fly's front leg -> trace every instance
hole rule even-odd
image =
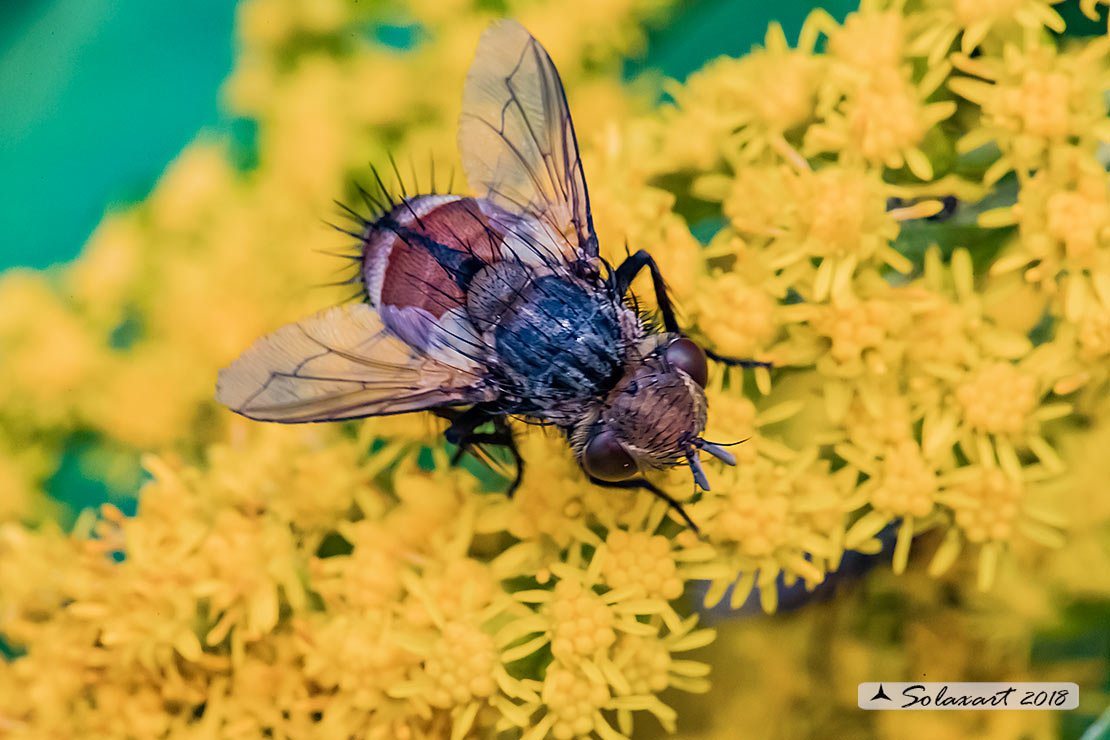
[[[614,282],[619,296],[623,297],[627,292],[636,275],[646,266],[650,271],[658,305],[663,318],[665,328],[670,332],[684,335],[677,321],[662,274],[654,260],[646,250],[640,250],[624,260],[616,270],[614,276]],[[763,367],[772,368],[772,363],[723,356],[709,349],[705,349],[706,357],[729,366],[749,368]]]
[[[670,332],[682,334],[673,309],[662,274],[654,260],[646,250],[640,250],[626,258],[615,271],[614,279],[618,296],[623,298],[637,274],[646,266],[650,271],[658,305],[663,318],[665,328]]]
[[[759,361],[729,357],[720,355],[713,351],[708,349],[704,349],[707,357],[715,361],[730,367],[755,368],[763,367],[768,368],[774,367],[771,362]]]
[[[700,536],[700,530],[683,508],[682,504],[661,489],[645,479],[639,478],[616,481],[605,481],[592,476],[588,476],[592,483],[601,487],[624,489],[633,489],[646,490],[667,503],[669,507],[678,513],[694,533]]]

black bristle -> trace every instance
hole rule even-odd
[[[392,211],[397,205],[390,191],[388,190],[377,169],[374,165],[371,165],[371,171],[379,188],[387,202],[389,206],[388,210]]]
[[[344,215],[362,226],[369,226],[371,222],[369,221],[363,216],[345,204],[335,199],[333,203],[344,211]]]
[[[388,158],[395,175],[403,199],[408,199],[408,194],[404,185],[395,159],[391,153],[389,153]]]
[[[361,241],[364,238],[362,233],[350,231],[328,221],[324,221],[325,224],[337,231],[357,239]]]
[[[356,182],[355,186],[361,198],[366,206],[376,216],[375,220],[386,212],[385,206],[371,195],[362,185]]]

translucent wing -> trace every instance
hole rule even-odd
[[[421,353],[385,329],[378,313],[370,305],[358,303],[331,308],[280,328],[259,339],[218,375],[216,399],[238,413],[256,420],[287,422],[327,421],[406,412],[452,403],[471,403],[487,399],[491,393],[481,388],[479,365],[462,354],[445,348]]]
[[[543,227],[541,236],[529,235],[528,240],[564,259],[595,261],[598,248],[574,129],[559,74],[544,48],[525,28],[515,21],[501,20],[492,25],[482,35],[465,83],[459,137],[463,168],[471,187],[481,196],[510,213],[531,218]]]

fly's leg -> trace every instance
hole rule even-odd
[[[773,367],[772,363],[768,362],[736,358],[720,355],[713,351],[708,349],[703,350],[708,358],[730,367],[755,368],[762,367],[769,368]]]
[[[444,437],[450,444],[459,445],[461,440],[472,433],[477,427],[495,419],[491,412],[479,404],[463,410],[447,407],[429,409],[433,414],[451,422],[450,426],[444,431]]]
[[[700,536],[700,530],[685,511],[681,503],[665,492],[647,480],[638,478],[618,481],[604,481],[589,475],[589,480],[596,485],[609,488],[646,490],[667,503],[670,508],[678,513],[694,533]]]
[[[516,444],[512,431],[504,417],[496,417],[494,421],[494,432],[471,433],[460,446],[456,458],[469,449],[472,445],[485,445],[501,447],[505,448],[514,459],[516,466],[516,473],[505,494],[511,499],[523,480],[524,461]]]
[[[662,274],[654,260],[647,251],[641,249],[624,260],[615,271],[614,280],[618,296],[623,297],[627,292],[636,275],[646,266],[650,271],[658,305],[663,318],[665,328],[670,332],[682,334],[673,309]]]
[[[484,445],[502,447],[508,450],[516,464],[516,474],[507,491],[507,495],[511,498],[521,483],[523,477],[524,461],[517,447],[510,427],[504,416],[493,414],[487,409],[477,405],[463,411],[448,408],[434,409],[433,413],[440,417],[451,421],[451,425],[444,433],[446,440],[457,447],[451,461],[451,465],[457,465],[465,453],[472,452],[471,448],[476,445]],[[474,430],[490,421],[493,425],[493,432],[478,432]]]
[[[646,250],[640,250],[624,260],[615,271],[614,280],[618,295],[623,298],[637,274],[646,266],[650,271],[658,305],[667,331],[679,334],[684,334],[678,324],[665,282],[656,262]],[[728,366],[749,368],[762,367],[770,368],[772,363],[721,356],[709,349],[705,350],[708,358]]]

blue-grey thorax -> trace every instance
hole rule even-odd
[[[483,334],[490,356],[491,380],[498,385],[508,413],[535,416],[564,427],[581,415],[588,404],[605,395],[622,377],[627,350],[639,340],[639,326],[633,313],[601,283],[593,283],[559,271],[537,269],[517,263],[500,262],[487,267],[475,279],[468,296],[468,310]]]

